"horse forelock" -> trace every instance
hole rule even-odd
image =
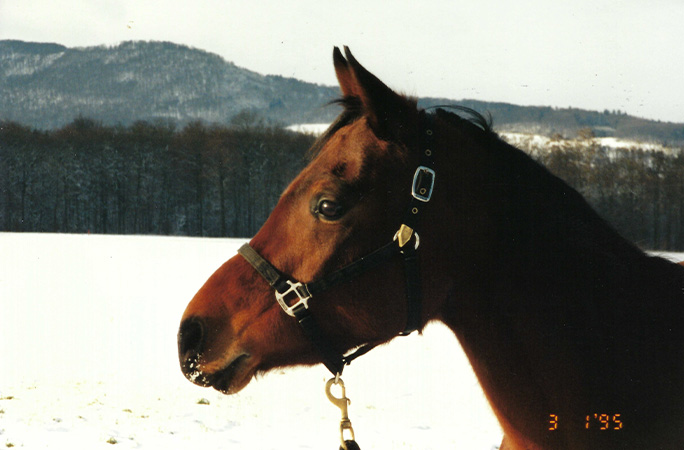
[[[363,108],[359,97],[348,96],[331,101],[328,105],[340,105],[344,108],[342,112],[331,124],[328,128],[313,144],[308,153],[309,159],[314,159],[333,135],[342,128],[354,122],[363,116]]]

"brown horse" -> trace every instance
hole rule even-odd
[[[683,449],[684,441],[684,267],[644,254],[605,223],[577,192],[520,151],[499,139],[480,116],[470,111],[468,120],[439,108],[432,113],[417,109],[415,102],[392,91],[357,62],[346,48],[346,57],[335,48],[334,65],[343,96],[343,113],[314,146],[312,161],[286,189],[266,223],[247,246],[214,273],[187,306],[178,335],[182,370],[192,382],[231,394],[239,391],[257,374],[277,367],[325,362],[332,371],[342,370],[335,356],[364,344],[376,345],[432,321],[443,321],[459,340],[504,431],[503,449]],[[314,328],[298,325],[302,311]],[[281,295],[282,309],[274,299],[274,287]],[[418,258],[409,265],[407,254]]]

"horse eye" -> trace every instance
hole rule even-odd
[[[321,200],[318,204],[317,208],[317,212],[321,215],[327,219],[332,220],[340,218],[343,214],[343,208],[340,204],[330,200]]]

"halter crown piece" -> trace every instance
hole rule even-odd
[[[309,301],[316,295],[336,285],[350,280],[370,270],[399,256],[403,258],[406,283],[407,311],[407,323],[400,335],[407,336],[420,327],[422,306],[421,289],[417,252],[420,241],[416,229],[423,207],[431,200],[436,176],[434,165],[433,130],[434,118],[429,114],[424,114],[423,140],[419,165],[414,174],[409,207],[393,240],[369,254],[313,282],[305,283],[295,280],[278,270],[247,243],[237,250],[274,289],[276,301],[288,315],[296,318],[304,332],[323,358],[323,363],[334,376],[339,377],[345,365],[349,365],[353,360],[374,348],[374,344],[364,344],[347,356],[336,351],[325,336],[309,309]],[[414,237],[415,244],[406,246]]]

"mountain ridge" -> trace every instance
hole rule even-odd
[[[18,41],[0,41],[0,119],[15,121],[41,128],[54,128],[62,126],[80,116],[91,118],[109,125],[130,123],[137,120],[169,119],[183,123],[197,120],[224,123],[243,110],[253,110],[273,121],[283,121],[292,116],[311,121],[316,107],[334,98],[337,89],[273,75],[263,75],[241,68],[215,54],[170,42],[125,41],[115,46],[80,47],[70,48],[53,44],[37,44]]]
[[[0,43],[0,121],[12,121],[42,129],[59,128],[79,117],[87,117],[108,125],[127,125],[136,121],[168,120],[182,124],[199,120],[209,123],[226,124],[243,111],[255,113],[268,122],[285,125],[332,121],[338,112],[337,108],[325,108],[328,103],[339,96],[339,89],[277,75],[264,75],[238,66],[215,53],[166,41],[126,41],[115,45],[72,48],[53,43],[39,43],[4,39]],[[424,107],[437,104],[459,104],[492,115],[497,131],[530,132],[550,136],[556,135],[574,137],[580,132],[661,143],[673,146],[684,146],[684,124],[655,121],[631,116],[619,111],[589,111],[576,108],[556,108],[548,106],[521,106],[508,103],[424,97],[418,100],[419,106]]]

